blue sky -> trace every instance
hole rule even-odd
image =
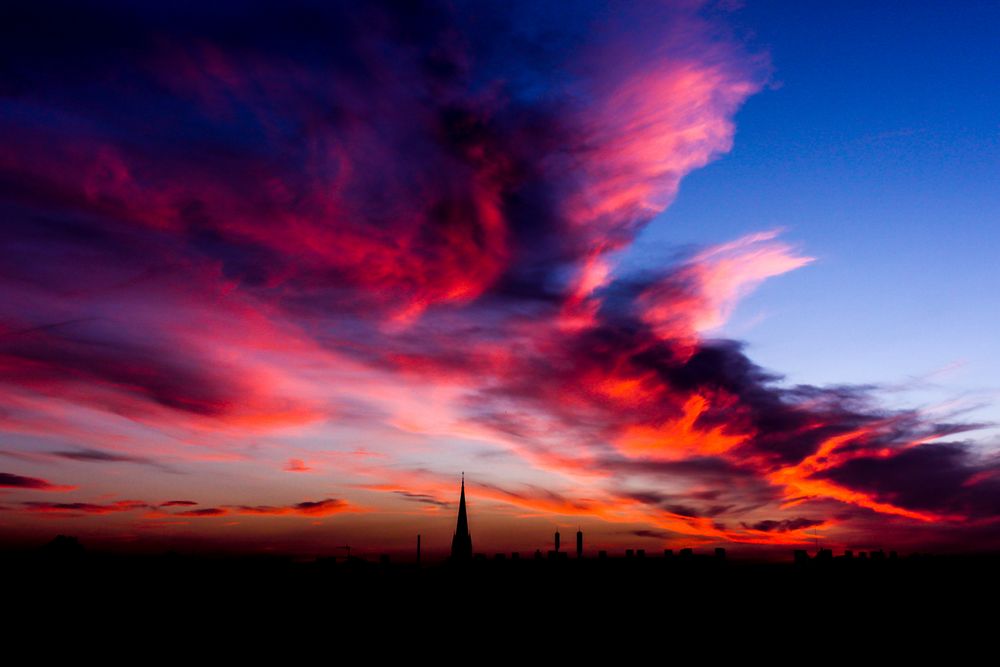
[[[784,374],[790,383],[905,383],[941,370],[899,401],[933,402],[962,395],[969,404],[992,403],[973,413],[977,419],[1000,420],[997,347],[1000,228],[1000,61],[995,32],[1000,16],[998,3],[749,3],[731,17],[758,51],[768,52],[772,69],[769,87],[749,99],[736,117],[734,150],[684,178],[677,200],[645,233],[637,249],[644,263],[654,263],[669,245],[718,243],[753,230],[784,228],[784,238],[817,259],[813,264],[766,283],[740,305],[724,333],[748,341],[751,356],[763,366]]]

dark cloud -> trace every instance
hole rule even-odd
[[[995,516],[1000,505],[1000,461],[993,459],[982,459],[973,455],[971,446],[965,443],[944,442],[926,444],[901,450],[891,457],[865,456],[854,458],[824,472],[820,476],[848,487],[869,492],[879,499],[905,507],[979,519]]]
[[[128,463],[151,466],[160,470],[170,472],[177,472],[174,469],[148,457],[117,453],[94,449],[78,449],[76,450],[66,450],[49,452],[53,456],[76,461],[98,463]]]
[[[293,505],[293,509],[297,512],[304,514],[317,515],[323,515],[343,511],[349,508],[350,504],[346,501],[340,499],[328,498],[318,501],[304,501]]]
[[[285,506],[276,506],[262,505],[252,506],[246,505],[230,506],[234,511],[241,514],[264,515],[279,515],[296,514],[310,516],[326,516],[342,512],[353,510],[353,506],[345,500],[332,498],[329,498],[317,501],[305,501]]]
[[[530,507],[543,507],[558,508],[575,512],[585,512],[593,508],[591,504],[584,500],[565,495],[557,491],[526,483],[516,490],[503,486],[485,482],[479,482],[477,486],[494,492],[500,497],[523,503]]]
[[[676,537],[676,534],[665,531],[661,531],[644,529],[632,531],[630,534],[643,538],[648,538],[664,540],[670,539]]]
[[[647,505],[654,505],[676,515],[687,517],[707,517],[712,518],[727,513],[736,506],[729,504],[716,504],[696,506],[682,503],[681,501],[696,500],[715,500],[722,496],[722,492],[712,492],[707,494],[694,492],[667,493],[649,490],[641,491],[629,490],[620,492],[621,497],[631,499]],[[741,492],[739,496],[745,496],[745,492]]]
[[[718,457],[698,456],[670,461],[634,459],[618,456],[608,456],[598,460],[598,465],[602,469],[620,472],[626,474],[636,474],[640,473],[668,478],[672,476],[681,478],[702,480],[709,483],[717,483],[722,480],[755,479],[758,473],[751,468],[742,468],[735,462]],[[711,495],[721,493],[717,490],[709,490],[702,492]]]
[[[30,501],[21,504],[26,510],[31,512],[74,515],[91,514],[100,515],[125,512],[141,509],[148,509],[149,505],[141,501],[124,500],[105,504],[80,502],[60,503]]]
[[[100,450],[90,449],[82,449],[78,450],[56,451],[50,453],[55,456],[72,460],[94,462],[118,462],[141,463],[149,463],[150,459],[128,455],[116,454]]]
[[[767,520],[761,521],[748,526],[745,523],[744,526],[758,531],[769,532],[785,532],[804,529],[822,525],[823,521],[800,517],[795,519]]]
[[[0,487],[5,487],[27,489],[51,491],[54,490],[66,490],[74,487],[61,486],[53,484],[47,480],[29,477],[8,473],[0,473]]]
[[[750,512],[782,497],[782,486],[769,480],[783,479],[788,488],[817,488],[808,482],[828,479],[839,486],[824,488],[831,498],[874,506],[882,502],[922,520],[995,516],[997,505],[996,463],[980,460],[966,443],[911,445],[975,429],[982,425],[930,421],[916,411],[882,409],[877,386],[783,386],[780,376],[762,370],[745,355],[742,344],[734,341],[665,339],[642,317],[638,298],[651,283],[674,280],[669,272],[619,291],[611,290],[594,326],[559,335],[558,344],[537,346],[515,363],[479,404],[478,423],[524,440],[526,447],[544,457],[553,455],[545,446],[532,443],[533,433],[502,424],[513,414],[544,415],[597,454],[596,468],[621,474],[623,489],[620,495],[683,517],[709,517]],[[636,426],[648,426],[654,434],[661,425],[682,423],[695,396],[697,412],[683,432],[667,433],[661,447],[695,432],[692,442],[710,451],[714,445],[708,434],[716,433],[720,451],[660,460],[656,449],[621,456],[600,443],[625,440]],[[731,487],[728,494],[712,491],[711,500],[725,500],[705,506],[691,504],[687,492],[634,491],[635,475]],[[593,392],[593,383],[611,378],[626,382],[642,377],[642,385],[620,399]],[[786,532],[811,526],[796,518],[742,524],[766,532]],[[686,304],[685,286],[678,285],[670,297]],[[862,491],[863,500],[849,494]],[[880,511],[897,511],[882,504]]]
[[[431,495],[398,490],[393,492],[408,500],[416,502],[444,508],[452,507],[454,503],[440,500]]]
[[[177,516],[202,518],[207,517],[215,517],[227,515],[228,511],[223,508],[211,507],[213,508],[202,508],[182,511],[175,514]]]
[[[132,401],[144,400],[175,410],[202,416],[216,416],[226,413],[240,395],[239,388],[208,371],[205,364],[192,357],[165,356],[158,348],[114,336],[105,329],[101,334],[65,327],[57,329],[38,328],[18,336],[7,336],[0,339],[0,358],[7,369],[4,381],[71,396],[87,385],[112,390],[108,397],[108,407],[127,410]],[[77,460],[111,460],[88,450],[76,456]],[[71,452],[57,455],[74,458]],[[117,400],[123,393],[128,399]]]

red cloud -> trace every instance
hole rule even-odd
[[[75,489],[75,486],[57,485],[42,479],[22,476],[9,473],[0,473],[0,487],[38,490],[49,491],[67,491]]]
[[[285,471],[292,472],[308,472],[312,471],[312,468],[306,465],[305,462],[299,459],[289,459],[284,469]]]
[[[60,514],[95,514],[99,515],[132,511],[150,507],[146,502],[133,500],[123,500],[108,504],[100,504],[80,502],[62,503],[38,502],[28,502],[22,503],[26,510],[30,512]]]
[[[200,518],[224,516],[228,514],[227,510],[223,508],[202,508],[178,512],[174,514],[175,516],[194,517]]]
[[[318,501],[306,501],[287,506],[234,506],[234,511],[238,513],[256,515],[280,515],[297,514],[309,516],[327,516],[340,513],[359,511],[359,509],[344,500],[331,498]]]

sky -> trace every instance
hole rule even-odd
[[[794,548],[972,551],[1000,548],[1000,466],[996,303],[1000,154],[1000,52],[990,31],[1000,17],[997,3],[683,2],[172,3],[168,9],[115,2],[6,4],[0,31],[0,544],[30,547],[64,532],[99,550],[256,553],[412,555],[418,533],[426,554],[446,554],[454,528],[461,474],[465,474],[473,549],[482,552],[548,549],[553,531],[585,531],[587,549],[724,547],[739,555],[786,558]]]

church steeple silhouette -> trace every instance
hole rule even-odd
[[[469,532],[464,485],[464,473],[463,471],[459,511],[456,529],[453,539],[451,554],[452,560],[460,561],[471,560],[472,556],[472,551],[471,536]]]

